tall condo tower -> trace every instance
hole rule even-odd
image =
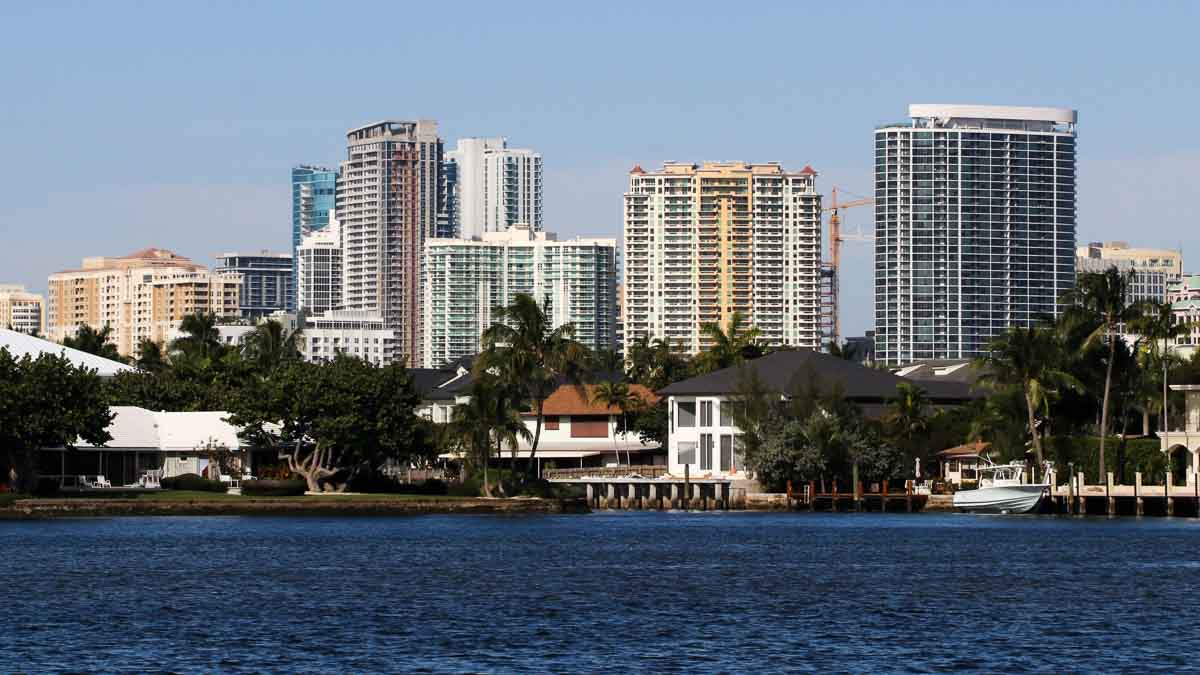
[[[1010,326],[1029,326],[1040,315],[1056,315],[1060,310],[1059,297],[1075,283],[1076,189],[1076,111],[1070,109],[963,105],[917,104],[908,106],[911,121],[875,129],[875,318],[877,359],[891,365],[919,360],[972,358],[982,353],[989,340]]]
[[[630,171],[629,191],[624,195],[625,315],[624,336],[626,352],[638,337],[668,338],[675,349],[695,353],[709,346],[709,339],[700,335],[699,324],[710,322],[726,327],[733,313],[741,313],[749,323],[760,330],[765,343],[817,349],[820,345],[820,298],[821,198],[815,188],[816,171],[807,166],[799,172],[788,172],[778,163],[707,162],[701,165],[667,162],[660,171],[646,172],[639,166]]]
[[[337,171],[317,166],[300,165],[291,170],[292,194],[292,280],[287,309],[293,312],[297,306],[297,285],[298,271],[296,254],[304,236],[323,229],[328,225],[330,211],[334,209]]]
[[[505,138],[468,138],[458,140],[456,149],[445,154],[450,169],[445,175],[452,178],[449,191],[453,196],[448,200],[455,208],[448,210],[454,222],[451,228],[455,236],[470,238],[479,236],[486,232],[505,232],[511,225],[526,224],[534,231],[542,231],[542,156],[532,150],[509,148]]]
[[[337,182],[336,207],[343,248],[343,309],[378,313],[386,328],[397,332],[398,356],[408,357],[410,365],[420,365],[420,274],[422,249],[425,239],[434,237],[437,231],[443,146],[434,120],[414,121],[383,121],[350,130],[347,135],[347,160],[341,163],[341,176]]]

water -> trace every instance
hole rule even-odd
[[[1197,637],[1196,592],[1200,587],[1200,522],[1188,519],[1088,519],[952,515],[602,513],[584,516],[343,518],[191,517],[0,523],[0,671],[353,672],[405,671],[545,672],[950,671],[1186,671],[1200,662],[1189,655]]]

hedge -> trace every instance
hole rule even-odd
[[[207,479],[195,474],[190,473],[177,476],[164,478],[160,482],[161,487],[166,490],[205,491],[223,493],[228,491],[228,486],[220,481]]]
[[[303,480],[266,480],[250,480],[242,482],[242,494],[249,496],[295,496],[304,495],[307,490],[307,483]]]
[[[1099,437],[1054,437],[1048,439],[1045,447],[1047,459],[1053,461],[1061,476],[1067,474],[1069,462],[1074,462],[1076,472],[1083,471],[1089,482],[1101,480],[1098,474],[1099,454]],[[1133,484],[1135,472],[1141,471],[1145,482],[1161,482],[1165,477],[1167,458],[1161,450],[1160,440],[1154,438],[1126,439],[1124,450],[1124,483]],[[1105,449],[1106,471],[1112,472],[1117,480],[1122,474],[1118,462],[1118,451],[1122,441],[1118,438],[1113,437],[1106,440]]]

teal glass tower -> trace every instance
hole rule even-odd
[[[301,165],[292,169],[291,174],[293,208],[292,213],[292,278],[291,291],[288,302],[288,311],[295,311],[297,307],[298,270],[297,265],[298,258],[297,250],[304,235],[323,229],[328,225],[330,212],[335,208],[337,170],[316,166]]]

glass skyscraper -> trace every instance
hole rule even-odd
[[[1076,191],[1076,111],[1067,109],[961,105],[910,105],[910,122],[884,126],[875,130],[875,334],[877,359],[890,365],[921,360],[973,358],[981,353],[989,340],[1010,326],[1028,326],[1041,315],[1056,315],[1060,312],[1059,297],[1075,283]]]
[[[335,208],[337,171],[323,167],[302,165],[292,169],[291,174],[293,207],[292,212],[292,278],[291,291],[288,301],[288,311],[295,311],[297,304],[296,289],[298,289],[297,250],[304,235],[324,229],[329,224],[329,212]]]

